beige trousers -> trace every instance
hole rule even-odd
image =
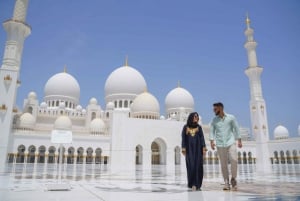
[[[237,176],[237,152],[235,143],[228,147],[217,147],[218,154],[220,159],[222,174],[225,182],[228,182],[229,180],[228,161],[229,159],[231,166],[231,172],[232,178],[236,178]]]

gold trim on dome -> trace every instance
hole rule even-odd
[[[180,88],[181,86],[180,80],[178,80],[177,87]]]
[[[64,64],[64,68],[63,72],[66,73],[67,73],[67,66],[65,65]]]

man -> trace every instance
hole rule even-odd
[[[236,179],[237,175],[237,156],[236,145],[235,141],[238,140],[238,147],[242,149],[242,144],[241,137],[238,124],[234,116],[224,112],[224,106],[221,102],[213,104],[213,109],[216,116],[211,122],[210,131],[210,136],[211,148],[214,150],[217,145],[217,151],[220,159],[221,165],[222,173],[225,183],[223,190],[230,190],[229,178],[228,163],[228,157],[231,165],[231,176],[232,174],[231,181],[232,189],[235,190],[237,189],[237,183]]]

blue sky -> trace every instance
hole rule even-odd
[[[17,104],[22,107],[23,100],[30,91],[36,91],[41,102],[43,98],[43,89],[46,82],[51,76],[63,70],[65,64],[68,68],[68,72],[77,79],[81,87],[81,103],[84,107],[91,97],[96,97],[104,108],[104,83],[109,74],[124,63],[125,55],[129,56],[129,64],[143,74],[147,82],[149,91],[157,97],[160,102],[162,113],[164,113],[164,100],[167,93],[176,86],[178,81],[193,94],[197,110],[206,124],[213,117],[211,104],[216,101],[224,102],[227,112],[235,115],[242,126],[250,127],[249,100],[249,90],[248,79],[244,73],[247,63],[246,51],[243,46],[245,41],[245,13],[249,13],[255,33],[254,37],[258,43],[257,52],[258,62],[264,69],[262,80],[264,96],[267,103],[268,118],[271,136],[275,127],[280,123],[288,128],[292,136],[297,136],[297,128],[300,122],[299,107],[300,66],[299,62],[300,56],[300,1],[296,0],[283,1],[279,0],[259,0],[231,1],[215,0],[205,1],[193,0],[189,1],[169,0],[112,0],[108,1],[100,0],[79,1],[61,0],[30,0],[27,18],[27,22],[32,26],[32,33],[25,42],[22,64],[21,75],[22,84],[18,91]],[[0,21],[11,18],[14,4],[13,0],[0,0]],[[4,30],[0,29],[0,54],[2,56],[6,37]]]

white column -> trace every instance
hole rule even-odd
[[[248,61],[249,65],[245,72],[249,79],[250,91],[251,100],[250,101],[250,109],[252,129],[254,135],[256,140],[256,153],[264,153],[257,155],[256,163],[256,171],[262,173],[266,173],[271,171],[271,165],[268,145],[269,139],[268,121],[267,119],[266,104],[263,97],[261,82],[261,76],[263,69],[262,67],[258,66],[257,61],[255,49],[256,49],[257,44],[255,41],[253,36],[254,32],[250,27],[250,20],[247,16],[246,22],[247,26],[245,33],[246,38],[246,42],[244,46],[247,51]]]
[[[21,64],[21,60],[23,48],[23,44],[25,39],[31,32],[31,28],[27,25],[25,21],[27,10],[28,0],[16,0],[13,18],[4,22],[3,24],[4,28],[7,33],[7,38],[4,53],[2,65],[0,69],[0,120],[0,126],[1,130],[0,137],[0,172],[3,172],[6,165],[7,154],[10,146],[12,146],[11,131],[13,116],[13,109],[15,105],[19,76],[19,71]]]

